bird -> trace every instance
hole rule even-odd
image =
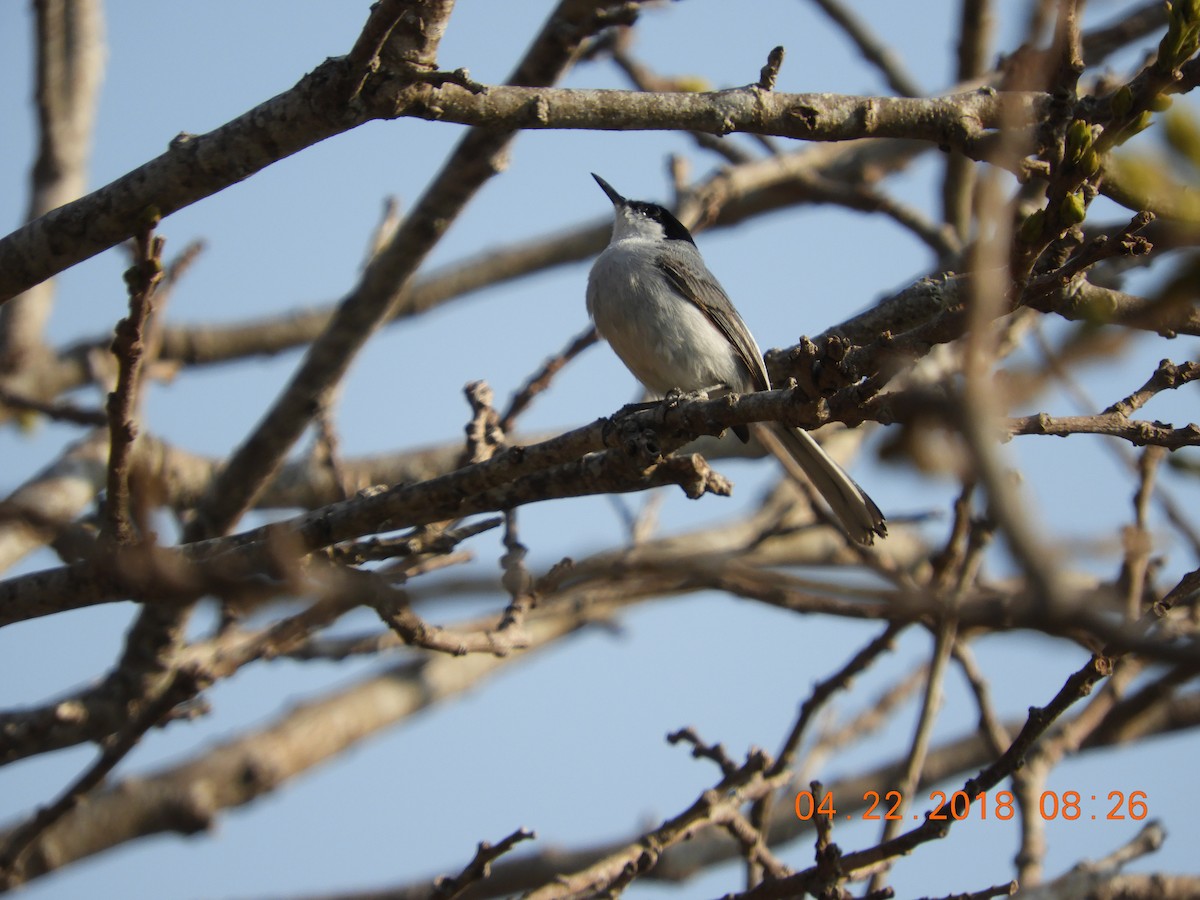
[[[660,397],[676,393],[752,392],[772,389],[762,355],[751,333],[718,280],[707,267],[689,231],[665,206],[625,198],[600,176],[591,174],[611,202],[615,213],[610,242],[593,263],[588,278],[585,303],[596,330],[645,389]],[[777,422],[755,425],[755,435],[795,478],[806,477],[826,501],[849,536],[864,546],[887,534],[886,519],[876,504],[807,432]],[[732,429],[743,442],[749,439],[749,430],[742,426]]]

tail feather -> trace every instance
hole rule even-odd
[[[876,536],[886,537],[887,530],[885,517],[874,502],[858,485],[820,446],[807,432],[774,423],[755,426],[755,436],[784,466],[793,477],[807,479],[823,497],[852,539],[864,545],[872,544]]]

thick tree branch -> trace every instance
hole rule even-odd
[[[512,131],[523,129],[693,130],[722,135],[738,131],[816,141],[843,141],[866,137],[914,139],[954,147],[974,156],[987,153],[986,135],[1007,121],[1037,122],[1048,99],[1043,95],[978,91],[933,99],[869,98],[821,94],[789,94],[743,89],[705,94],[570,90],[508,86],[477,93],[454,85],[415,88],[396,79],[371,100],[378,109],[370,114],[356,104],[345,104],[346,81],[351,75],[343,59],[331,59],[289,90],[208,134],[177,136],[168,152],[96,192],[57,209],[0,240],[0,301],[132,236],[136,222],[148,209],[167,215],[240,181],[279,159],[374,118],[418,117]]]

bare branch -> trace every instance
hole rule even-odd
[[[103,534],[106,538],[120,544],[130,543],[135,537],[130,498],[130,465],[131,449],[138,432],[135,416],[139,404],[148,325],[152,310],[152,299],[163,274],[162,255],[164,240],[153,233],[154,223],[147,223],[145,230],[137,236],[134,264],[125,274],[129,293],[129,315],[118,322],[111,350],[117,359],[118,375],[115,388],[108,396],[107,406],[110,446]]]
[[[37,157],[31,173],[32,187],[27,213],[29,222],[82,195],[86,187],[96,103],[105,63],[103,8],[98,0],[38,0],[33,5],[36,23],[37,81],[35,98],[39,124]],[[0,308],[0,371],[17,371],[43,353],[43,330],[54,302],[52,284],[28,284],[29,291]]]
[[[98,760],[75,780],[54,803],[39,810],[34,817],[7,833],[0,847],[0,890],[6,890],[27,880],[25,864],[21,857],[49,829],[78,806],[88,793],[94,790],[134,747],[144,734],[166,717],[177,704],[199,692],[206,679],[202,673],[181,669],[176,672],[160,696],[144,707],[139,715],[109,741]]]
[[[435,881],[434,900],[454,900],[475,883],[485,879],[490,875],[492,862],[512,850],[518,843],[536,838],[534,832],[522,828],[511,833],[494,846],[486,841],[479,843],[475,856],[457,876],[440,878]]]
[[[477,655],[466,658],[434,657],[421,664],[395,666],[342,690],[291,709],[263,728],[245,734],[170,767],[94,794],[86,805],[74,809],[48,827],[26,851],[19,884],[133,839],[166,832],[192,834],[210,827],[223,810],[250,803],[382,729],[401,721],[420,709],[471,687],[506,663],[501,657]],[[578,626],[574,617],[543,621],[532,627],[535,645],[542,645]],[[9,840],[11,833],[0,834],[0,840]]]
[[[483,95],[448,83],[405,103],[403,93],[381,101],[380,119],[411,115],[468,125],[485,125],[507,135],[520,128],[655,130],[692,130],[724,135],[736,131],[820,141],[842,141],[868,137],[917,139],[954,147],[974,157],[990,154],[987,135],[1011,117],[1031,126],[1048,101],[1042,94],[1003,94],[981,91],[932,99],[867,98],[821,94],[766,93],[743,90],[705,94],[568,90],[511,86],[489,88]],[[0,240],[0,301],[131,236],[125,222],[148,207],[165,216],[218,191],[281,158],[366,121],[372,116],[356,108],[336,108],[345,64],[335,58],[308,75],[293,89],[206,135],[177,137],[168,153],[121,178],[100,191],[68,204]],[[182,179],[182,172],[196,170],[196,159],[221,160],[231,144],[256,154],[239,158],[237,168],[207,167],[208,177]],[[88,238],[65,251],[51,252],[52,237],[91,217]],[[374,280],[397,274],[402,260],[373,264]],[[415,227],[421,216],[413,212],[399,234]],[[425,255],[414,250],[415,259],[403,262],[405,270]]]

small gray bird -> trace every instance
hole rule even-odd
[[[615,219],[611,241],[592,266],[587,285],[587,307],[598,332],[647,389],[661,396],[675,389],[686,392],[719,389],[743,393],[771,389],[760,349],[722,287],[704,263],[689,231],[667,209],[652,203],[627,200],[595,173],[593,177],[614,205]],[[842,468],[828,456],[808,433],[775,422],[754,427],[756,436],[798,478],[793,462],[820,492],[853,540],[866,545],[887,534],[885,518],[876,505]],[[742,441],[749,439],[746,428],[733,429]]]

